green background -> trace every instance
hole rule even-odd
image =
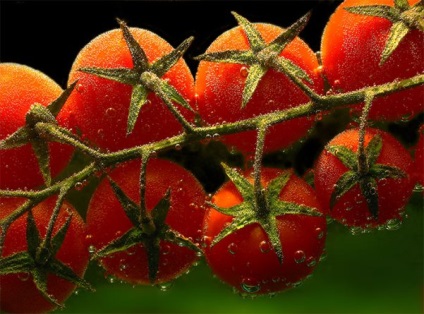
[[[211,272],[203,261],[188,273],[177,279],[167,291],[163,292],[157,287],[134,286],[117,282],[110,283],[108,278],[104,278],[102,271],[94,265],[90,266],[87,278],[96,288],[96,292],[79,291],[66,302],[66,308],[58,313],[422,313],[423,307],[423,205],[421,192],[416,192],[406,210],[408,217],[398,230],[386,231],[375,231],[369,234],[352,235],[348,229],[335,222],[330,223],[327,237],[326,258],[318,264],[312,277],[308,279],[300,286],[281,293],[272,298],[264,296],[253,299],[243,298],[233,293],[231,288],[218,280]]]

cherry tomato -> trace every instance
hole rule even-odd
[[[389,36],[393,22],[386,18],[353,13],[346,10],[350,7],[384,5],[393,8],[394,0],[345,0],[334,12],[327,23],[322,36],[321,47],[321,53],[324,72],[335,91],[347,92],[374,85],[387,83],[408,78],[424,73],[424,57],[423,48],[424,36],[423,32],[417,29],[411,29],[384,63],[380,64],[382,54]],[[377,120],[393,120],[408,119],[423,111],[424,99],[424,85],[385,96],[375,100],[369,114],[369,118]],[[417,3],[417,0],[408,1],[410,5]]]
[[[313,270],[324,250],[326,234],[326,220],[324,216],[311,216],[303,214],[293,214],[289,213],[276,217],[277,228],[282,250],[282,261],[281,264],[267,234],[259,223],[249,224],[233,232],[212,246],[211,244],[220,232],[233,221],[233,217],[222,213],[212,207],[207,210],[204,222],[205,250],[206,261],[216,276],[242,294],[269,294],[285,290],[300,284]],[[278,196],[279,200],[298,205],[303,205],[313,208],[318,212],[323,212],[313,190],[308,184],[291,172],[290,177]],[[213,204],[223,209],[230,208],[243,202],[243,198],[233,183],[229,181],[222,186],[214,195],[212,199]],[[280,169],[262,168],[262,184],[265,189],[270,181],[283,173]],[[244,175],[249,181],[253,180],[250,171],[245,171]]]
[[[3,140],[26,124],[26,115],[32,105],[36,103],[46,106],[60,96],[63,91],[60,86],[45,74],[28,66],[14,63],[0,63],[0,140]],[[30,144],[29,143],[23,146],[5,150],[0,150],[0,189],[22,189],[26,188],[31,189],[43,184],[44,182],[36,156]],[[69,161],[73,149],[69,146],[53,142],[49,144],[51,174],[54,178],[66,165]],[[64,121],[58,119],[59,125],[64,125]]]
[[[345,192],[336,197],[334,193],[342,177],[346,177],[348,172],[358,174],[353,170],[356,160],[353,161],[353,166],[349,167],[337,156],[337,151],[344,151],[345,149],[356,157],[358,149],[359,135],[358,128],[346,130],[332,139],[317,159],[314,169],[314,182],[318,197],[324,208],[332,218],[347,226],[366,228],[373,228],[402,219],[401,215],[404,211],[412,192],[415,180],[411,176],[413,164],[411,156],[405,148],[390,134],[381,130],[368,128],[365,134],[364,146],[366,151],[371,142],[381,138],[381,147],[373,159],[376,159],[370,164],[368,173],[351,180],[351,186]],[[361,179],[368,180],[366,184],[371,188],[367,191],[363,191],[359,183]],[[370,207],[369,200],[377,201],[374,216]],[[331,206],[332,198],[335,203]]]
[[[285,74],[269,69],[260,81],[248,103],[242,109],[242,95],[249,69],[249,66],[235,63],[218,63],[207,61],[201,61],[198,67],[195,82],[198,110],[202,118],[209,126],[225,122],[233,122],[280,110],[291,108],[307,102],[309,98]],[[264,151],[269,153],[286,147],[303,137],[312,126],[314,119],[303,117],[280,123],[270,128],[265,141]],[[322,93],[323,85],[319,71],[318,61],[314,53],[304,41],[297,37],[289,43],[279,55],[291,61],[306,72],[313,82],[313,89],[318,93]],[[238,26],[225,32],[213,41],[205,53],[209,53],[230,50],[239,50],[244,51],[249,49],[249,43],[242,28]],[[246,154],[253,154],[256,141],[256,131],[247,131],[232,135],[223,136],[222,140],[230,147],[234,147]],[[261,23],[254,24],[266,43],[269,43],[282,33],[284,29],[274,25]]]
[[[81,132],[84,139],[105,150],[114,151],[164,139],[182,132],[182,127],[160,98],[153,93],[149,93],[147,101],[140,111],[137,121],[131,133],[127,135],[127,125],[132,89],[131,85],[126,84],[80,71],[80,69],[94,67],[107,69],[116,68],[133,69],[133,61],[128,47],[120,29],[114,29],[99,35],[90,41],[78,54],[72,66],[69,76],[68,83],[70,84],[78,80],[76,89],[71,95],[62,111],[62,115],[75,132]],[[144,51],[149,63],[156,61],[173,50],[170,44],[154,33],[144,29],[136,28],[130,28],[130,32],[140,46]],[[162,78],[166,80],[190,103],[194,98],[194,78],[184,60],[180,59]],[[179,107],[181,113],[188,118],[192,117],[191,112],[186,109]]]
[[[0,295],[0,308],[2,312],[19,313],[43,313],[51,311],[56,308],[56,305],[48,301],[35,286],[32,275],[28,272],[0,275],[1,284]],[[89,260],[89,254],[86,242],[86,230],[84,221],[75,209],[66,201],[62,206],[53,230],[53,237],[70,216],[71,221],[59,250],[54,257],[64,265],[72,269],[75,274],[81,278],[85,273]],[[9,257],[16,253],[26,251],[28,247],[27,240],[27,218],[28,214],[24,214],[12,223],[7,230],[2,254],[2,258]],[[61,304],[71,296],[76,287],[75,284],[49,272],[47,276],[47,293],[51,295]],[[32,213],[41,238],[45,237],[48,224],[56,201],[56,197],[50,197],[33,208]],[[0,203],[0,219],[5,218],[25,202],[21,199],[9,198],[1,198]]]
[[[205,194],[201,185],[189,171],[174,163],[166,160],[152,159],[147,164],[145,204],[147,209],[150,213],[163,197],[168,189],[170,190],[170,208],[165,221],[166,225],[185,237],[190,239],[194,242],[198,242],[201,237],[201,229],[204,213],[203,206]],[[124,211],[108,180],[104,180],[96,190],[90,202],[87,214],[87,223],[90,242],[94,249],[99,250],[115,240],[121,237],[131,229],[135,227]],[[105,257],[100,260],[101,264],[109,274],[125,281],[137,284],[150,284],[149,276],[148,245],[136,244],[125,250]],[[197,252],[191,249],[157,237],[160,247],[158,273],[153,283],[157,284],[169,282],[187,271],[197,259]],[[140,202],[140,187],[139,183],[140,167],[140,161],[130,161],[110,172],[110,176],[128,197],[137,204]],[[158,236],[155,232],[152,237]]]

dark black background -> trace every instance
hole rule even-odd
[[[190,1],[1,1],[0,3],[1,17],[1,31],[0,58],[1,62],[13,62],[25,64],[46,73],[64,87],[73,61],[80,50],[92,39],[102,33],[117,27],[116,17],[125,20],[129,26],[148,29],[156,33],[175,46],[190,36],[194,36],[195,40],[187,52],[186,59],[194,75],[198,63],[191,58],[204,52],[213,40],[226,30],[236,26],[236,22],[230,11],[235,11],[253,22],[266,22],[286,27],[312,9],[312,19],[300,35],[314,51],[319,50],[321,34],[330,15],[341,1]]]

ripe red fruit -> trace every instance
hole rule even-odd
[[[78,54],[72,66],[69,76],[68,83],[70,84],[78,80],[77,88],[71,95],[63,109],[61,115],[75,132],[81,132],[83,138],[102,149],[114,151],[164,139],[181,133],[183,129],[181,125],[171,113],[162,100],[152,92],[148,93],[147,101],[143,105],[131,132],[128,132],[129,111],[133,86],[107,78],[100,77],[95,74],[79,71],[83,68],[119,69],[126,70],[135,69],[134,61],[126,42],[120,29],[114,29],[99,35],[90,41]],[[172,45],[151,31],[138,28],[129,28],[135,42],[143,49],[149,64],[153,63],[173,51]],[[194,80],[189,68],[182,58],[161,77],[175,88],[188,103],[192,103],[194,99]],[[181,113],[190,120],[194,115],[188,110],[177,106]],[[132,79],[137,80],[139,76]]]
[[[201,61],[198,67],[195,80],[195,87],[197,98],[197,108],[203,120],[209,125],[219,124],[224,122],[234,122],[264,114],[295,107],[308,101],[309,97],[284,74],[270,68],[262,77],[248,102],[242,107],[244,91],[251,66],[239,63]],[[314,85],[306,83],[318,94],[323,92],[323,83],[320,75],[318,62],[314,53],[305,42],[296,36],[282,51],[278,56],[290,61],[305,72],[312,81]],[[265,141],[264,151],[269,153],[286,147],[303,137],[313,125],[313,119],[304,117],[280,123],[270,128]],[[211,43],[205,54],[211,54],[226,51],[235,51],[245,52],[250,49],[254,50],[241,26],[237,26],[223,33]],[[234,147],[246,154],[253,154],[256,141],[256,131],[244,131],[236,134],[220,137],[229,147]],[[254,23],[253,26],[263,39],[265,45],[270,43],[285,31],[284,29],[275,25],[262,23]]]
[[[318,197],[324,208],[332,218],[347,226],[367,228],[382,226],[391,220],[402,220],[401,215],[404,211],[412,192],[415,180],[411,177],[413,164],[411,156],[405,148],[390,134],[381,130],[368,128],[366,130],[364,143],[367,156],[369,171],[363,175],[358,174],[357,153],[358,149],[359,133],[358,129],[349,129],[339,134],[330,141],[317,160],[314,169],[314,182]]]
[[[324,250],[326,234],[326,220],[324,216],[313,216],[303,213],[294,213],[294,207],[299,206],[310,208],[318,214],[323,213],[313,190],[307,183],[289,171],[283,172],[279,169],[263,168],[261,172],[262,184],[265,189],[271,185],[273,180],[282,175],[287,175],[287,182],[276,196],[279,202],[285,203],[286,209],[291,208],[288,212],[275,217],[276,229],[276,234],[270,236],[258,222],[251,223],[235,230],[215,244],[211,245],[216,237],[235,220],[243,217],[234,218],[216,210],[215,206],[221,207],[223,212],[240,205],[245,201],[236,187],[231,181],[224,184],[215,194],[212,199],[213,206],[208,209],[204,220],[205,252],[206,261],[216,276],[242,294],[269,294],[285,290],[300,284],[313,270]],[[282,253],[281,263],[271,242],[275,242],[271,237],[278,237],[281,243]],[[254,181],[250,171],[241,173],[250,182]],[[273,218],[268,223],[273,224]],[[277,208],[270,208],[271,212]]]
[[[0,63],[0,141],[5,139],[26,124],[26,115],[32,105],[36,103],[46,106],[58,98],[63,91],[61,87],[44,73],[24,65],[12,63]],[[39,186],[44,183],[43,177],[36,156],[30,143],[23,146],[2,150],[0,148],[0,189],[31,189]],[[56,176],[66,165],[69,162],[73,149],[69,146],[53,142],[48,145],[50,156],[50,166],[52,177]],[[64,125],[64,120],[58,119],[59,125]]]
[[[401,24],[400,19],[409,16],[405,13],[400,13],[404,9],[394,8],[395,0],[347,0],[342,2],[332,15],[327,23],[322,36],[321,47],[321,53],[324,72],[334,90],[346,92],[355,90],[369,86],[387,83],[408,78],[424,73],[424,56],[423,49],[424,35],[422,31],[412,27],[403,38],[398,33],[397,39],[402,38],[395,50],[390,54],[385,54],[385,47],[391,33],[395,29],[404,31],[406,26]],[[393,121],[406,118],[410,118],[423,111],[424,99],[424,86],[420,86],[391,94],[374,100],[368,117],[372,119]],[[401,18],[395,18],[395,23],[388,18],[350,12],[351,8],[359,6],[385,6],[388,13],[398,12]],[[417,0],[408,1],[411,6],[417,4]],[[382,59],[383,51],[386,57]],[[381,16],[382,10],[378,11]],[[402,3],[407,1],[398,1]]]
[[[154,217],[159,215],[157,209],[158,204],[166,199],[167,190],[169,189],[169,209],[164,223],[172,229],[161,229],[156,223],[156,230],[152,234],[143,236],[140,232],[131,238],[141,237],[138,242],[128,247],[124,250],[100,258],[100,263],[105,269],[107,273],[127,282],[138,284],[158,284],[170,281],[183,274],[189,269],[198,258],[197,254],[194,250],[178,245],[178,239],[171,241],[172,234],[167,231],[173,230],[184,237],[198,243],[201,236],[201,227],[204,214],[203,205],[205,194],[201,185],[190,172],[175,163],[165,160],[153,159],[148,161],[145,185],[146,189],[145,200],[147,211]],[[97,253],[112,242],[121,239],[131,232],[136,233],[140,224],[129,217],[140,216],[140,187],[139,183],[140,169],[140,161],[132,161],[124,164],[115,169],[110,173],[110,177],[113,181],[123,192],[127,203],[132,203],[132,211],[128,206],[125,210],[134,214],[127,215],[116,193],[107,179],[101,182],[91,199],[87,214],[87,222],[90,241],[93,250]],[[157,271],[152,271],[154,267],[158,267]],[[163,239],[169,236],[168,240]]]
[[[28,272],[21,272],[4,275],[0,275],[0,310],[12,313],[45,313],[55,309],[56,305],[47,300],[40,292],[34,284],[33,276]],[[89,262],[89,255],[86,243],[86,232],[85,223],[78,213],[69,203],[65,202],[61,208],[53,230],[53,238],[71,215],[71,220],[64,239],[56,255],[52,257],[71,269],[80,279],[84,274]],[[11,224],[7,230],[1,258],[9,257],[16,253],[28,251],[27,238],[27,212]],[[75,284],[48,272],[47,277],[47,291],[57,302],[62,303],[68,298],[76,288]],[[32,214],[41,238],[45,237],[48,224],[56,201],[56,197],[51,197],[32,208]],[[0,198],[0,219],[4,219],[25,202],[21,199],[7,198]],[[39,266],[41,270],[44,266]]]

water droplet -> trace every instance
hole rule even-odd
[[[157,287],[158,287],[160,291],[165,292],[169,291],[172,287],[173,286],[173,282],[165,282],[167,283],[162,283],[157,285]]]
[[[235,253],[236,255],[237,249],[237,245],[235,243],[231,243],[230,245],[229,243],[228,249],[229,253],[234,255]]]
[[[244,67],[241,67],[240,71],[240,75],[243,77],[247,77],[249,73],[249,69],[248,68],[243,66]]]
[[[281,278],[279,277],[275,277],[271,279],[273,283],[277,283],[281,281]]]
[[[134,255],[136,252],[136,247],[134,246],[132,247],[131,247],[126,250],[126,254],[130,256]]]
[[[401,118],[401,122],[408,122],[410,121],[412,116],[409,114],[405,114],[407,115],[403,115]]]
[[[121,271],[125,271],[127,269],[127,265],[125,264],[120,264],[119,269]]]
[[[19,279],[19,280],[23,281],[27,281],[30,277],[30,273],[26,272],[22,273],[18,273],[18,275],[17,275]]]
[[[74,187],[76,189],[74,190],[81,191],[83,189],[84,185],[82,182],[77,182]]]
[[[77,289],[72,293],[75,295],[79,295],[79,290]]]
[[[91,245],[88,247],[88,251],[90,254],[94,254],[96,251],[96,250],[95,246]]]
[[[113,276],[109,276],[111,277],[107,277],[109,278],[107,279],[109,283],[113,284],[115,282],[115,278]]]
[[[414,190],[413,191],[417,193],[422,193],[424,190],[424,186],[419,183],[418,183],[414,186]]]
[[[385,225],[385,229],[390,231],[394,231],[400,229],[401,225],[402,225],[402,221],[399,219],[391,219],[387,221]]]
[[[80,83],[76,85],[76,89],[79,93],[83,93],[84,91],[84,86]]]
[[[312,267],[316,265],[316,261],[314,257],[313,258],[312,256],[308,258],[306,262],[306,264],[308,267]]]
[[[97,133],[100,138],[104,138],[104,130],[103,129],[99,129],[98,128]]]
[[[295,262],[299,264],[300,263],[304,262],[306,257],[304,252],[303,250],[299,250],[294,253],[294,258]]]
[[[334,79],[333,85],[335,88],[339,88],[340,86],[340,80],[336,79],[335,81]]]
[[[317,227],[315,230],[316,236],[317,234],[318,239],[322,239],[324,236],[324,232],[321,228]]]
[[[167,244],[163,246],[162,249],[162,254],[164,255],[168,255],[170,253],[171,249],[170,245]]]
[[[260,291],[261,287],[258,281],[252,278],[244,278],[241,283],[241,287],[243,290],[244,291],[250,294],[251,293],[256,293]]]
[[[320,262],[324,261],[325,259],[326,261],[327,256],[327,252],[324,250],[321,255],[319,259]]]
[[[268,253],[271,249],[271,248],[270,244],[266,241],[262,241],[259,246],[261,252],[264,253]]]
[[[176,144],[174,147],[175,150],[180,151],[182,148],[183,147],[179,144]]]
[[[111,107],[109,108],[107,108],[105,112],[105,113],[108,118],[112,118],[116,117],[116,109]]]
[[[219,140],[220,136],[220,134],[216,133],[214,134],[213,134],[212,138],[214,138],[212,139],[216,141]]]

